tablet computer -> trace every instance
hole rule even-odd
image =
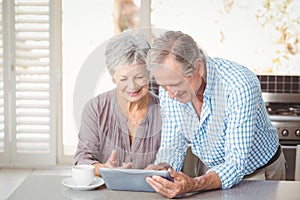
[[[171,181],[172,181],[169,171],[146,170],[138,169],[126,169],[106,168],[100,168],[99,170],[107,188],[113,190],[139,191],[148,192],[155,192],[153,188],[146,182],[146,177],[150,177],[154,175],[157,175],[165,178]]]

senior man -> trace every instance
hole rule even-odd
[[[227,189],[238,183],[245,177],[262,177],[267,180],[285,180],[285,160],[279,142],[277,131],[272,125],[266,112],[261,93],[260,84],[255,74],[245,67],[231,61],[220,58],[212,58],[205,55],[190,36],[179,31],[168,31],[155,40],[147,58],[147,68],[161,87],[159,92],[162,120],[163,120],[161,144],[155,163],[146,169],[169,169],[174,182],[169,181],[158,176],[148,177],[147,182],[159,193],[169,198],[185,193],[199,191],[215,189]],[[205,174],[198,177],[192,178],[181,172],[186,150],[189,142],[193,153],[209,168]]]

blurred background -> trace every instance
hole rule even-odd
[[[209,0],[205,1],[191,0],[59,0],[0,0],[0,10],[1,14],[0,25],[0,166],[44,166],[66,164],[72,164],[72,159],[77,143],[77,129],[73,114],[73,96],[75,83],[82,66],[92,52],[114,35],[123,31],[146,27],[171,30],[179,30],[192,36],[203,50],[210,56],[227,58],[242,64],[250,69],[260,77],[292,77],[291,84],[294,91],[299,94],[300,58],[300,0],[262,0],[258,1],[244,0]],[[95,89],[94,96],[114,87],[108,73],[104,73]]]

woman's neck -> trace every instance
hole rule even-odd
[[[122,111],[126,118],[131,114],[133,114],[135,112],[139,112],[147,108],[148,108],[148,106],[150,98],[150,93],[147,93],[146,95],[139,100],[135,102],[130,102],[123,98],[117,95],[118,102]]]
[[[150,99],[150,93],[148,92],[145,96],[138,101],[136,102],[129,102],[124,99],[118,97],[118,101],[122,112],[126,119],[126,122],[128,130],[130,142],[130,144],[132,144],[135,136],[148,110],[148,107]]]

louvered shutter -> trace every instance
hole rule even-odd
[[[56,102],[55,96],[56,86],[55,75],[54,54],[55,39],[54,22],[54,0],[15,0],[6,2],[10,11],[9,25],[10,33],[10,67],[10,88],[9,93],[10,124],[10,164],[18,166],[27,166],[52,165],[56,164],[56,135],[55,122]],[[0,133],[0,138],[4,135]]]
[[[4,58],[3,51],[3,9],[2,0],[0,2],[0,14],[1,12],[0,19],[0,159],[7,162],[7,159],[3,159],[8,156],[7,155],[8,152],[5,149],[6,146],[5,141],[6,137],[5,132],[5,119],[4,115],[5,110],[4,99],[4,77],[3,56]]]

